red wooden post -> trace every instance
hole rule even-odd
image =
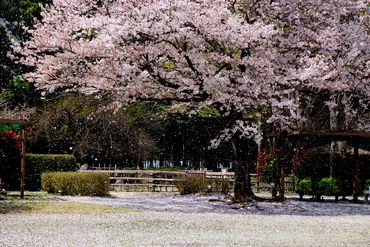
[[[357,201],[358,199],[358,183],[359,165],[359,146],[357,141],[355,141],[354,144],[354,162],[355,168],[354,173],[353,190],[353,201]]]
[[[25,162],[26,144],[26,132],[24,128],[22,130],[22,138],[21,155],[21,160],[20,177],[20,198],[24,199],[24,195],[25,177]]]

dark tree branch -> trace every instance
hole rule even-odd
[[[194,65],[189,57],[190,56],[185,55],[184,57],[187,62],[187,63],[189,67],[194,73],[199,81],[197,84],[199,86],[199,90],[202,91],[204,90],[204,82],[201,74],[194,66]]]
[[[200,102],[204,102],[209,96],[210,95],[204,92],[203,93],[195,95],[194,95],[191,97],[135,97],[135,99],[140,101],[157,102],[164,102],[169,103],[176,102],[181,103]]]

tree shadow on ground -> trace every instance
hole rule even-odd
[[[10,192],[4,199],[0,200],[0,214],[19,213],[26,211],[29,211],[31,207],[30,204],[33,201],[43,200],[44,194],[38,193],[30,193],[29,195],[25,194],[24,199],[20,199],[19,192]]]
[[[370,216],[370,204],[365,202],[361,201],[354,203],[349,200],[344,200],[336,202],[333,200],[328,199],[321,201],[307,200],[301,200],[294,198],[287,198],[286,200],[279,202],[258,201],[254,201],[253,203],[244,206],[242,211],[244,211],[248,214],[267,215],[283,215],[306,216],[356,216],[354,215]]]
[[[281,202],[257,201],[257,200],[243,204],[239,203],[233,203],[230,196],[220,195],[215,194],[211,195],[185,195],[171,194],[149,193],[144,194],[136,193],[127,194],[123,193],[114,193],[115,196],[110,198],[76,197],[62,197],[68,201],[75,201],[95,203],[99,203],[112,206],[161,212],[171,212],[194,213],[238,214],[259,215],[284,215],[307,216],[342,216],[359,215],[370,216],[370,204],[362,203],[353,203],[350,201],[338,201],[340,202],[328,201],[318,202],[307,200],[301,201],[296,198],[288,198]]]
[[[29,210],[29,206],[24,203],[22,203],[15,201],[3,200],[1,201],[0,202],[0,214],[18,213]]]

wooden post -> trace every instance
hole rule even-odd
[[[277,174],[276,183],[278,183],[278,189],[279,195],[276,199],[284,200],[285,196],[285,171],[284,173],[285,167],[285,163],[287,152],[286,154],[288,132],[286,131],[282,131],[276,141],[275,146],[276,158]]]
[[[280,180],[279,195],[279,199],[283,200],[285,196],[285,164],[285,159],[281,157],[280,157],[279,161],[280,165]],[[277,155],[281,155],[283,154],[279,154]]]
[[[284,200],[285,196],[285,165],[287,153],[287,144],[286,146],[287,138],[287,133],[285,132],[283,132],[280,137],[279,145],[278,150],[279,150],[277,154],[277,162],[280,166],[280,178],[279,194],[279,198],[280,200]]]
[[[279,166],[278,161],[277,161],[273,169],[273,178],[272,178],[274,185],[272,189],[272,199],[275,200],[277,199],[277,192],[278,194],[277,187],[279,182],[278,175],[278,166],[277,168],[278,164]],[[275,135],[272,140],[272,144],[275,155],[277,155],[277,143]]]
[[[22,130],[22,137],[21,154],[21,160],[20,177],[20,198],[24,199],[24,195],[25,177],[25,163],[26,145],[26,132],[24,128]]]
[[[357,140],[354,143],[354,163],[355,167],[354,172],[353,189],[353,201],[357,201],[358,199],[358,183],[359,165],[359,146]]]

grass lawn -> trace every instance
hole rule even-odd
[[[5,200],[0,201],[0,214],[13,213],[34,213],[57,214],[65,214],[76,213],[80,214],[101,213],[123,213],[132,212],[134,211],[129,209],[123,208],[117,208],[106,205],[102,205],[90,203],[69,202],[65,201],[49,201],[50,196],[45,192],[26,192],[24,200],[19,198],[19,192],[10,192]]]

